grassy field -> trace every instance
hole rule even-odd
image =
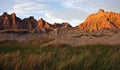
[[[77,46],[71,46],[64,44],[55,45],[41,46],[37,45],[37,46],[33,44],[25,44],[14,41],[2,42],[0,44],[0,70],[120,70],[120,45],[109,46],[105,45],[95,45]]]

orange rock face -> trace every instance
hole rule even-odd
[[[113,30],[116,29],[114,30],[119,29],[120,29],[120,14],[119,13],[111,12],[105,12],[104,10],[100,9],[98,12],[98,13],[93,14],[89,15],[85,21],[86,22],[84,22],[77,27],[81,30],[92,31],[96,31],[101,29],[106,28]]]
[[[16,23],[16,14],[14,13],[11,14],[12,23],[12,27],[13,29],[17,29],[18,27]]]
[[[47,22],[41,18],[42,19],[38,20],[38,26],[39,28],[43,28],[50,29],[51,27],[51,25]]]
[[[41,18],[42,19],[38,20],[38,26],[37,24],[38,30],[45,32],[48,32],[52,30],[52,26],[47,22]]]
[[[10,26],[10,22],[7,16],[6,15],[3,21],[3,25],[5,29],[9,28]]]

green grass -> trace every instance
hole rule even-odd
[[[45,47],[33,45],[31,44],[30,46],[25,44],[18,43],[18,42],[13,41],[11,42],[1,43],[0,46],[0,70],[120,70],[120,45],[115,45],[111,46],[107,45],[95,45],[77,46],[71,46],[64,44],[58,45],[53,45],[43,46]]]

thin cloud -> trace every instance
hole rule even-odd
[[[87,11],[91,13],[91,12],[95,12],[99,9],[101,8],[107,10],[119,11],[120,12],[119,6],[120,0],[114,0],[116,1],[112,0],[108,1],[110,0],[56,0],[59,1],[61,4],[62,5],[66,8],[74,8],[83,10]]]
[[[59,23],[64,22],[68,22],[72,24],[74,26],[80,24],[82,22],[84,22],[82,21],[86,18],[84,17],[88,15],[88,13],[84,11],[71,8],[68,9],[67,7],[66,9],[54,10],[50,10],[47,12],[45,14],[46,19],[50,21],[49,22],[53,23],[56,22],[61,22]]]
[[[24,14],[33,13],[42,13],[47,6],[48,5],[42,4],[33,3],[29,2],[25,2],[27,3],[19,3],[14,5],[13,10],[15,12],[21,14],[26,13]]]
[[[50,14],[46,13],[45,16],[47,17],[47,21],[51,23],[53,23],[58,22],[56,23],[60,22],[59,23],[65,22],[72,23],[72,26],[76,27],[75,26],[80,24],[80,23],[84,21],[85,20],[79,20],[73,19],[69,20],[65,19],[67,20],[63,19],[65,20],[58,18],[57,18],[53,16]]]
[[[60,23],[64,21],[64,20],[57,18],[48,13],[45,13],[45,16],[48,22],[52,23],[59,22]]]

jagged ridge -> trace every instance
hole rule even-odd
[[[104,10],[100,9],[97,13],[89,15],[85,21],[86,22],[84,22],[77,27],[81,30],[91,31],[95,31],[105,28],[106,29],[115,30],[119,30],[120,28],[120,14],[119,13],[111,12],[105,12]]]
[[[54,24],[53,25],[48,22],[47,22],[42,18],[37,21],[33,16],[31,16],[28,18],[24,18],[23,20],[18,17],[17,17],[15,13],[9,14],[11,15],[7,14],[7,12],[4,12],[3,15],[0,16],[0,32],[5,32],[12,31],[10,32],[15,31],[16,33],[16,31],[20,32],[21,31],[26,31],[34,33],[37,32],[44,33],[52,31],[56,30],[55,31],[61,28],[66,27],[71,27],[71,25],[67,23],[57,24],[56,26],[56,23]]]

